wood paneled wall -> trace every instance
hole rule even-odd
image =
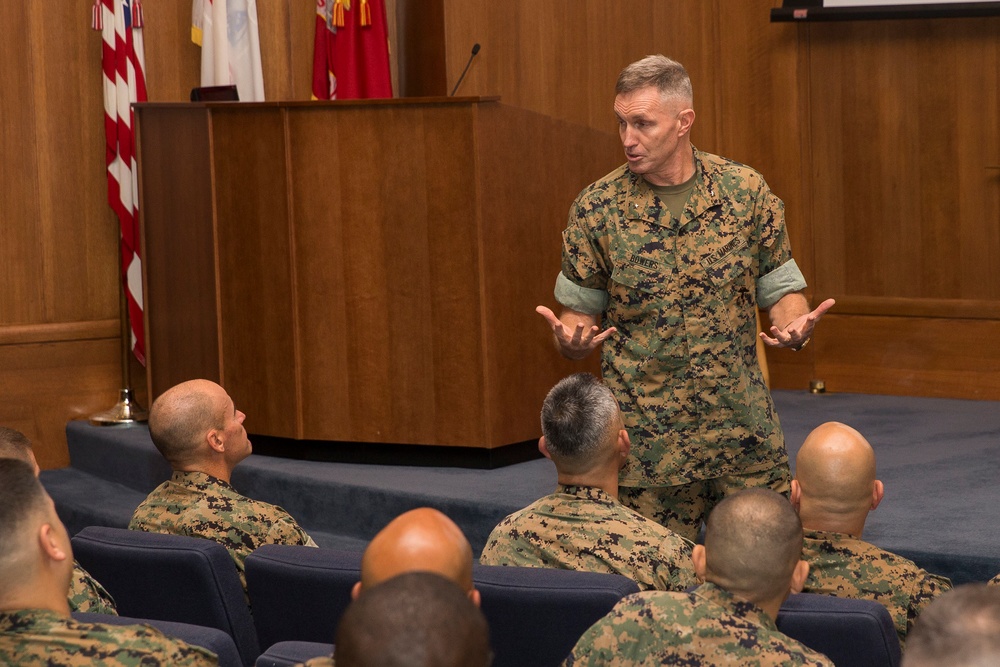
[[[697,146],[752,164],[785,201],[794,250],[817,299],[835,295],[840,303],[819,329],[815,343],[798,355],[783,350],[769,357],[776,387],[803,387],[810,378],[824,379],[831,391],[867,391],[1000,399],[1000,131],[1000,18],[771,25],[767,11],[780,0],[634,0],[619,4],[601,0],[388,0],[392,52],[426,59],[428,69],[444,67],[445,90],[453,87],[475,41],[483,45],[459,92],[468,95],[500,95],[503,102],[613,133],[612,84],[621,66],[648,53],[662,52],[686,63],[694,80],[698,117],[693,137]],[[118,366],[117,225],[106,203],[100,64],[101,35],[89,29],[91,0],[63,0],[58,11],[39,12],[26,2],[0,2],[0,91],[0,280],[0,421],[22,429],[37,442],[41,464],[50,467],[67,463],[63,429],[66,421],[112,405],[121,380]],[[258,2],[266,93],[270,99],[308,99],[311,78],[313,3],[308,0]],[[147,75],[151,101],[184,101],[199,78],[199,51],[190,41],[190,0],[145,2]],[[440,75],[407,60],[400,88],[418,73],[440,89]],[[432,49],[422,39],[444,40]]]

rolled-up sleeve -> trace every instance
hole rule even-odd
[[[767,309],[787,294],[800,291],[806,288],[807,284],[794,259],[789,260],[772,271],[760,277],[757,283],[756,299],[758,306]]]
[[[600,314],[604,312],[609,302],[609,293],[604,290],[583,287],[571,281],[564,273],[560,272],[556,280],[554,294],[556,301],[565,307],[580,312],[590,314]]]

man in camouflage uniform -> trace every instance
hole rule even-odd
[[[829,422],[813,429],[796,456],[796,475],[792,483],[791,499],[801,518],[805,531],[804,557],[810,564],[810,573],[803,589],[807,592],[878,601],[889,610],[902,644],[917,617],[935,596],[952,588],[947,578],[928,573],[909,560],[865,542],[861,538],[869,511],[876,509],[884,494],[884,486],[876,477],[875,453],[867,440],[853,428],[836,422]]]
[[[0,570],[0,665],[101,666],[209,666],[219,664],[214,654],[170,638],[148,625],[118,626],[77,622],[71,618],[67,594],[73,568],[70,537],[58,517],[53,503],[38,481],[30,465],[18,460],[2,459],[0,463]]]
[[[538,449],[556,465],[559,485],[556,492],[505,518],[491,533],[480,559],[482,564],[545,567],[616,573],[632,578],[643,591],[653,589],[682,591],[697,583],[691,561],[691,542],[621,504],[618,499],[618,475],[630,449],[629,436],[622,423],[619,407],[611,391],[590,373],[578,373],[562,380],[546,395],[541,414],[542,433]]]
[[[564,307],[559,317],[542,305],[536,309],[550,323],[559,351],[568,358],[581,359],[602,344],[603,377],[618,398],[634,447],[620,478],[622,502],[693,541],[710,506],[729,493],[750,486],[765,486],[788,493],[789,473],[782,432],[758,362],[756,347],[756,308],[767,309],[772,326],[762,338],[768,345],[799,349],[809,342],[815,323],[834,303],[828,299],[812,313],[802,291],[807,286],[791,255],[784,223],[782,202],[772,194],[761,175],[749,167],[692,148],[689,133],[695,118],[690,80],[682,65],[662,56],[650,56],[625,68],[618,78],[614,108],[628,163],[583,190],[572,206],[564,236],[562,271],[556,280],[555,299]]]
[[[230,484],[232,470],[251,453],[251,445],[243,424],[246,415],[235,408],[233,401],[220,385],[206,380],[192,380],[170,388],[154,401],[149,414],[150,435],[156,447],[173,468],[172,478],[158,487],[136,508],[129,529],[199,537],[213,540],[223,545],[233,558],[245,589],[244,561],[251,552],[263,544],[283,544],[317,546],[312,539],[283,508],[240,495]]]
[[[74,568],[69,593],[69,602],[71,611],[98,613],[117,615],[116,605],[112,597],[101,584],[78,563],[74,560]],[[31,466],[37,476],[40,472],[33,450],[31,441],[21,431],[0,425],[0,458],[11,458],[23,461]]]
[[[910,635],[902,660],[902,667],[991,667],[1000,664],[1000,593],[994,588],[979,583],[962,585],[937,598],[924,610]]]
[[[790,592],[799,592],[810,566],[801,560],[802,526],[786,498],[768,489],[748,489],[725,498],[714,508],[708,519],[703,545],[695,545],[693,556],[696,572],[706,582],[689,593],[652,591],[627,596],[607,615],[585,632],[564,664],[568,667],[670,664],[709,667],[833,666],[833,662],[778,631],[775,621],[779,608]]]

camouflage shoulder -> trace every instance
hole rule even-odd
[[[599,200],[604,198],[609,191],[616,191],[623,188],[627,188],[628,182],[628,169],[626,164],[620,166],[584,188],[577,197],[576,202],[579,203],[596,199]]]

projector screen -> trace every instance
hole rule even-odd
[[[971,2],[967,0],[783,0],[782,7],[771,9],[771,22],[796,21],[833,21],[854,20],[936,18],[1000,16],[1000,1],[985,1]]]

